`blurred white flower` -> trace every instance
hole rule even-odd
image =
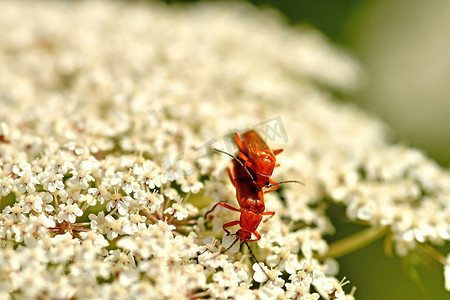
[[[448,291],[450,291],[450,254],[448,254],[446,260],[446,264],[444,266],[444,271],[445,289]]]

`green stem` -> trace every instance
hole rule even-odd
[[[422,246],[425,251],[434,259],[439,263],[443,265],[445,265],[447,261],[445,256],[444,256],[438,251],[431,246],[427,244],[423,244]]]
[[[379,238],[385,234],[388,228],[386,227],[380,227],[376,228],[369,228],[342,239],[333,243],[329,247],[328,252],[323,255],[317,258],[322,259],[333,257],[334,258],[340,257],[352,252],[365,246],[371,243]]]

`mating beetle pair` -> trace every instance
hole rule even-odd
[[[236,144],[239,149],[238,155],[234,156],[225,152],[218,150],[217,151],[227,154],[233,157],[234,178],[229,167],[227,171],[230,179],[236,189],[236,195],[240,208],[236,208],[223,202],[219,202],[214,205],[211,210],[206,213],[205,217],[214,210],[218,205],[231,210],[241,212],[240,220],[232,221],[223,225],[223,229],[229,234],[230,233],[227,228],[239,224],[241,228],[236,233],[237,238],[231,247],[239,240],[248,246],[247,242],[258,241],[261,237],[257,230],[263,216],[272,216],[276,213],[272,211],[265,211],[264,194],[278,189],[278,183],[293,182],[301,182],[295,181],[275,182],[270,178],[274,169],[277,165],[275,155],[281,153],[282,149],[272,151],[263,140],[255,131],[251,130],[242,134],[242,140],[236,132],[234,136]],[[256,239],[251,239],[252,234],[255,235]],[[264,192],[263,188],[270,188]]]

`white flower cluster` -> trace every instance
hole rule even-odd
[[[402,255],[427,242],[441,244],[450,239],[450,176],[418,151],[386,144],[382,125],[352,107],[333,103],[325,89],[349,91],[357,86],[361,71],[352,59],[332,46],[315,31],[288,28],[273,12],[261,12],[240,3],[213,3],[189,6],[166,6],[162,4],[127,4],[107,1],[55,2],[3,1],[0,13],[0,291],[0,298],[103,299],[194,299],[198,298],[281,299],[354,299],[354,290],[342,290],[346,282],[337,279],[338,267],[334,260],[326,259],[329,246],[322,236],[334,232],[333,224],[326,214],[325,200],[346,205],[348,218],[376,228],[388,228],[398,253]],[[262,238],[250,247],[260,262],[251,266],[252,257],[245,251],[220,253],[224,246],[212,236],[214,231],[222,235],[222,224],[238,219],[238,213],[219,210],[206,222],[202,216],[215,202],[224,201],[236,207],[235,192],[224,170],[230,162],[226,155],[211,155],[210,148],[215,147],[232,151],[228,134],[254,127],[263,128],[264,138],[272,148],[285,148],[274,174],[274,180],[300,179],[305,185],[286,185],[279,191],[265,195],[266,209],[275,211],[275,216],[262,222],[258,229]],[[448,281],[450,264],[446,259],[445,273]]]

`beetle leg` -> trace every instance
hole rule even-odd
[[[269,177],[269,181],[270,185],[273,185],[273,189],[271,189],[263,192],[266,193],[272,192],[278,189],[279,187],[280,186],[276,183],[278,182],[276,182],[270,178]]]
[[[233,226],[236,225],[240,224],[239,223],[239,221],[233,221],[231,222],[225,223],[223,226],[223,230],[228,234],[230,234],[230,231],[225,228]]]
[[[265,215],[266,217],[266,215],[271,217],[276,213],[273,211],[267,211],[262,213],[261,214],[261,215]]]
[[[245,170],[254,184],[256,185],[256,181],[255,180],[254,175],[251,174],[249,170],[254,170],[255,168],[254,164],[252,163],[246,155],[239,151],[238,156],[244,163],[243,166]]]
[[[236,179],[234,179],[232,174],[230,168],[227,167],[227,171],[229,178],[233,185],[234,186],[236,187],[236,182],[235,184]]]
[[[252,163],[250,162],[248,157],[242,152],[239,152],[238,155],[239,158],[242,159],[242,160],[246,165],[247,163],[250,164]]]
[[[252,169],[251,170],[255,169],[255,167],[254,165],[244,153],[240,152],[239,151],[238,156],[244,163],[244,169],[245,167],[248,173],[248,169]]]
[[[245,148],[244,144],[237,133],[234,133],[234,136],[235,142],[238,147],[241,153],[242,152],[246,152],[246,146]]]
[[[251,233],[254,234],[256,237],[256,239],[252,239],[247,241],[247,242],[251,242],[260,240],[261,238],[260,234],[255,230],[255,231]]]
[[[219,202],[215,204],[212,209],[208,211],[205,215],[205,220],[206,218],[206,216],[213,211],[216,207],[220,205],[221,206],[228,209],[234,211],[238,211],[239,213],[240,209],[235,208],[227,204],[222,202]]]
[[[277,155],[283,151],[283,149],[276,149],[278,150],[273,150],[273,154],[276,155]]]
[[[255,169],[255,167],[254,165],[244,153],[240,152],[239,151],[238,156],[244,163],[245,164],[243,166],[247,169],[253,169],[251,170]]]

